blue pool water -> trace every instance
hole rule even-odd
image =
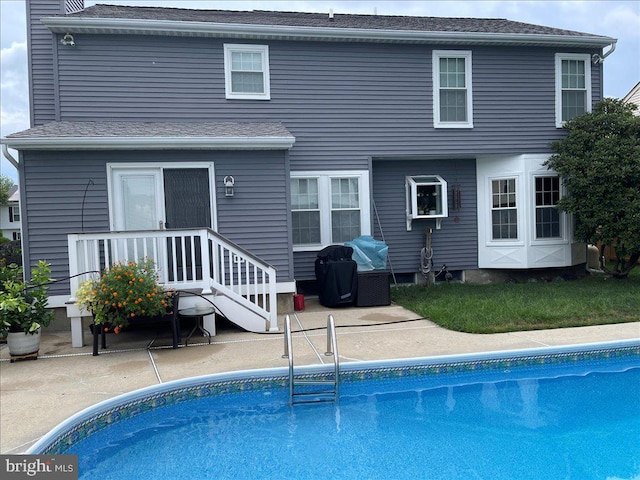
[[[224,478],[247,479],[484,479],[488,480],[513,479],[640,479],[640,363],[637,356],[617,359],[490,369],[478,368],[447,369],[444,374],[411,374],[410,369],[395,377],[377,377],[368,371],[356,378],[375,378],[371,380],[342,382],[340,403],[288,406],[287,388],[255,389],[248,385],[245,392],[215,395],[151,409],[112,424],[71,445],[64,453],[79,454],[80,479],[125,479],[171,478],[175,479]]]

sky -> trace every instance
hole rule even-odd
[[[493,18],[500,18],[607,36],[618,39],[616,50],[604,61],[604,96],[622,99],[640,80],[640,0],[586,0],[544,1],[540,0],[518,1],[494,1],[360,0],[300,0],[278,1],[265,0],[257,1],[239,0],[231,1],[197,0],[85,0],[86,7],[97,3],[148,6],[208,9],[297,11],[328,13],[331,8],[335,14],[346,13],[393,15]],[[0,75],[0,135],[4,136],[30,127],[28,97],[26,20],[25,0],[0,0],[0,42],[1,52]],[[14,167],[3,157],[0,163],[0,174],[8,176],[17,182],[17,173]]]

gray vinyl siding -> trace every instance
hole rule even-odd
[[[27,24],[27,35],[30,53],[29,58],[30,103],[31,125],[35,126],[57,120],[57,113],[54,63],[56,44],[55,46],[54,36],[39,19],[43,17],[58,15],[64,12],[64,0],[58,2],[49,0],[27,0],[28,19]]]
[[[444,263],[451,270],[461,270],[477,268],[476,173],[475,160],[449,159],[430,160],[394,160],[373,162],[373,197],[379,220],[374,217],[373,225],[374,237],[379,239],[384,238],[389,247],[389,257],[395,273],[414,273],[420,271],[420,254],[425,242],[427,228],[432,228],[433,268],[440,269]],[[439,174],[448,184],[448,203],[449,217],[443,219],[441,229],[437,231],[435,220],[423,219],[413,220],[411,231],[407,231],[406,220],[406,203],[405,176]],[[461,194],[461,208],[454,211],[452,201],[452,188],[458,184]]]
[[[549,142],[561,138],[565,131],[555,128],[555,52],[592,53],[596,50],[540,47],[480,47],[326,42],[240,41],[233,39],[225,43],[252,43],[269,45],[271,101],[225,100],[223,53],[224,39],[200,38],[76,34],[74,48],[58,48],[60,120],[73,121],[110,120],[153,121],[176,120],[239,121],[280,121],[297,139],[280,169],[261,163],[259,153],[239,155],[234,163],[216,162],[217,190],[220,197],[221,174],[236,176],[236,198],[218,198],[219,231],[278,267],[278,279],[313,279],[314,252],[291,253],[287,172],[310,170],[369,170],[372,158],[435,158],[428,173],[452,176],[454,164],[464,174],[463,209],[456,224],[453,213],[434,236],[435,266],[446,263],[452,270],[477,267],[474,164],[472,159],[485,155],[550,152]],[[410,175],[414,165],[396,160],[374,160],[372,196],[380,210],[383,233],[390,244],[393,265],[399,271],[419,271],[419,253],[424,243],[424,221],[415,222],[413,232],[407,232],[404,220],[404,175]],[[472,50],[473,129],[433,129],[432,49]],[[601,64],[592,66],[593,102],[601,100]],[[86,153],[69,176],[79,175],[88,159],[104,158],[104,154]],[[157,159],[159,154],[132,153],[118,157],[132,161]],[[190,153],[186,156],[164,154],[165,159],[214,158],[208,153]],[[389,168],[388,174],[403,180],[387,185],[380,173]],[[372,215],[373,235],[381,234]],[[50,212],[43,212],[33,211],[44,219]],[[41,175],[36,168],[27,174]],[[39,225],[46,231],[46,220]]]
[[[431,159],[415,160],[388,159],[373,161],[372,196],[372,236],[379,240],[384,239],[389,248],[389,260],[388,267],[396,274],[412,274],[420,271],[420,253],[425,244],[425,234],[427,227],[433,228],[432,241],[434,269],[440,269],[444,263],[451,270],[477,269],[476,175],[475,170],[475,160],[449,159],[435,160]],[[448,199],[449,217],[443,219],[441,230],[436,230],[434,220],[413,220],[411,232],[406,230],[405,177],[421,174],[438,174],[448,183],[449,191]],[[318,252],[297,252],[294,256],[295,261],[294,268],[297,281],[315,280],[315,260]],[[462,208],[457,211],[453,210],[451,190],[456,183],[460,187]]]
[[[52,277],[59,280],[68,277],[68,259],[67,234],[85,231],[109,231],[106,172],[103,153],[95,154],[56,152],[27,152],[23,153],[21,159],[21,183],[23,211],[28,219],[28,224],[22,226],[25,233],[24,245],[29,248],[25,253],[25,262],[32,266],[39,260],[45,260],[52,265]],[[49,290],[51,295],[69,293],[68,281],[62,281],[51,286]],[[83,218],[82,211],[82,204],[85,188],[87,192]],[[90,179],[94,184],[87,187]]]
[[[289,247],[289,219],[286,197],[283,193],[287,188],[286,167],[286,156],[284,152],[209,152],[205,151],[163,152],[118,151],[114,152],[27,152],[22,158],[25,181],[23,187],[24,210],[28,218],[27,234],[29,241],[28,263],[32,265],[42,258],[52,263],[52,277],[59,279],[68,277],[68,257],[67,234],[85,231],[109,231],[106,163],[111,162],[147,162],[151,165],[161,162],[174,162],[178,167],[181,162],[213,161],[216,175],[216,200],[218,204],[218,230],[223,235],[262,258],[277,268],[279,281],[291,280],[291,255]],[[221,187],[223,175],[234,175],[236,183],[234,198],[226,198]],[[68,282],[62,282],[49,289],[52,295],[68,293]],[[83,220],[82,203],[85,189],[87,189]],[[94,183],[86,188],[90,180]]]
[[[224,93],[223,40],[212,39],[116,35],[110,36],[77,35],[75,48],[59,49],[61,120],[132,120],[155,121],[171,118],[175,120],[279,120],[298,138],[290,154],[292,170],[323,168],[350,168],[366,166],[366,158],[385,155],[464,155],[547,152],[549,142],[562,136],[562,130],[555,127],[555,53],[566,49],[534,47],[469,47],[473,55],[473,129],[434,129],[432,110],[432,47],[427,45],[302,42],[269,42],[271,101],[226,100]],[[599,100],[601,66],[592,66],[593,101]]]

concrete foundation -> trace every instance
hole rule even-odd
[[[575,266],[543,269],[526,269],[522,270],[498,269],[486,269],[464,270],[464,281],[467,283],[479,284],[500,283],[516,283],[539,282],[546,282],[570,280],[582,277],[587,274],[586,268],[586,264],[580,264]]]

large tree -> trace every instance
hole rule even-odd
[[[593,112],[579,116],[564,124],[568,134],[561,140],[551,143],[555,153],[545,164],[560,175],[566,188],[566,194],[559,203],[559,208],[573,214],[575,218],[575,239],[600,246],[601,268],[611,275],[624,278],[637,264],[640,257],[640,117],[634,115],[635,105],[626,104],[619,100],[606,98],[595,106]],[[604,264],[603,252],[606,245],[614,248],[616,256],[615,266],[609,268]]]

